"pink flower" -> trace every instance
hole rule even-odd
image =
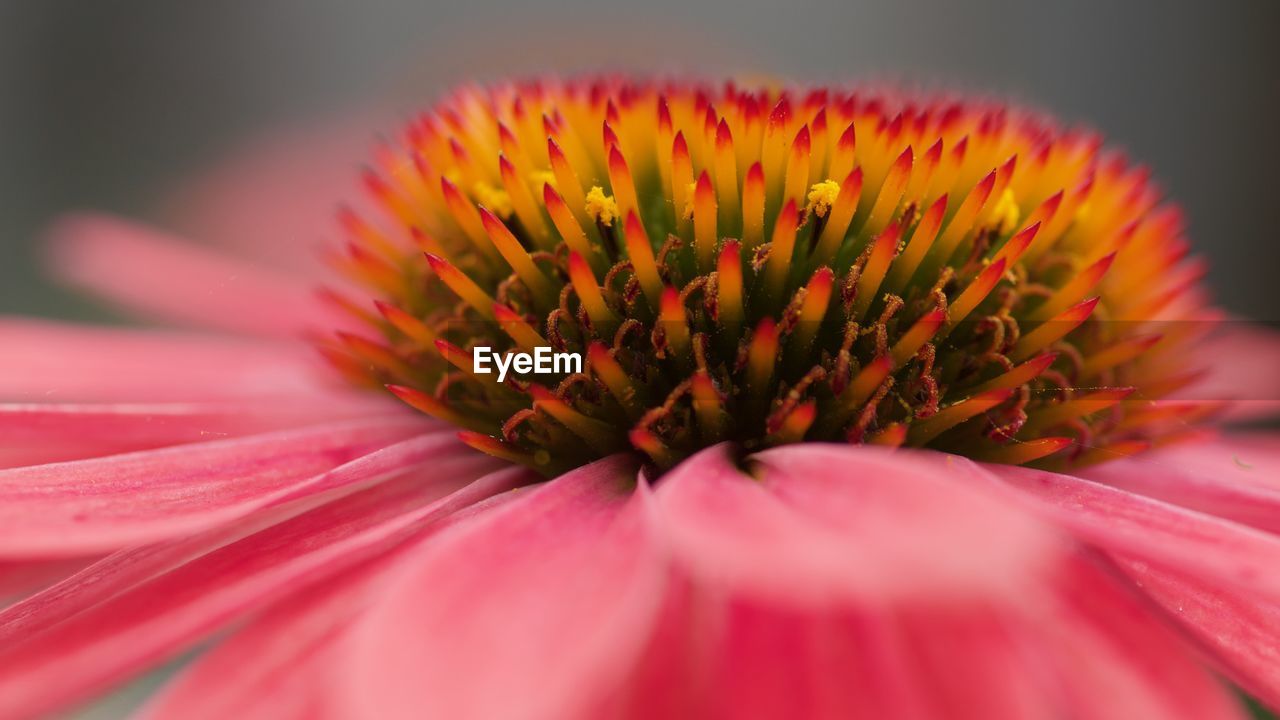
[[[798,325],[741,327],[741,366],[716,376],[690,363],[688,394],[710,386],[713,414],[676,415],[658,376],[637,389],[644,406],[622,423],[564,387],[519,386],[531,399],[511,416],[555,435],[523,434],[505,415],[501,435],[465,432],[467,443],[542,470],[581,456],[554,479],[467,447],[451,426],[339,378],[309,345],[316,342],[348,380],[394,382],[410,404],[468,425],[488,420],[465,396],[435,390],[433,313],[474,296],[450,274],[467,267],[448,235],[418,233],[408,242],[437,243],[432,278],[417,255],[373,257],[373,235],[338,263],[373,289],[381,316],[357,296],[368,291],[309,263],[299,240],[314,217],[313,194],[290,192],[287,171],[281,188],[232,179],[190,201],[203,217],[245,218],[243,200],[282,211],[269,220],[293,251],[263,241],[196,245],[121,220],[81,215],[54,232],[55,267],[64,277],[146,317],[190,329],[96,328],[21,318],[0,320],[0,595],[16,598],[0,615],[0,717],[33,717],[67,707],[192,649],[202,650],[141,711],[142,717],[751,718],[1099,717],[1192,719],[1245,717],[1231,685],[1280,708],[1280,446],[1272,433],[1233,435],[1197,424],[1204,402],[1145,402],[1106,422],[1096,419],[1122,397],[1071,414],[1071,394],[1047,402],[979,391],[985,408],[939,429],[937,418],[971,400],[924,381],[907,416],[867,398],[835,439],[815,435],[837,407],[788,379],[754,416],[756,357],[784,365]],[[640,246],[642,202],[628,208],[629,158],[641,187],[662,187],[660,160],[644,180],[640,101],[653,87],[588,83],[525,92],[461,93],[430,122],[458,166],[433,172],[455,187],[476,155],[478,98],[560,97],[568,116],[585,97],[607,122],[599,159],[576,167],[605,177],[612,194],[585,192],[579,233],[607,247],[622,226],[636,281],[624,306],[576,249],[531,266],[561,287],[552,303],[585,338],[648,312]],[[804,300],[881,273],[887,294],[931,185],[910,182],[922,157],[898,179],[908,199],[876,211],[878,192],[855,193],[839,242],[867,241],[867,251],[787,280],[801,321],[811,310]],[[811,221],[817,253],[859,167],[892,188],[903,118],[869,103],[888,139],[865,131],[846,175],[827,181],[838,153],[802,176],[807,210],[759,195],[770,251]],[[961,343],[940,340],[969,286],[1025,291],[1018,257],[994,247],[988,264],[942,258],[938,268],[967,282],[938,288],[949,312],[888,329],[892,349],[920,340],[880,377],[916,383]],[[1249,415],[1275,408],[1280,338],[1226,323],[1199,351],[1213,366],[1185,398],[1239,400]],[[755,272],[736,242],[714,243],[716,312],[707,314],[658,286],[653,326],[689,315],[652,337],[677,364],[685,327],[692,348],[701,323],[724,323],[735,297],[747,307],[769,293],[733,274]],[[479,185],[457,196],[533,296],[537,290],[517,255],[538,233],[516,186]],[[995,192],[997,169],[973,227],[1016,246],[1024,223],[1053,223],[1041,206]],[[717,213],[710,172],[681,188],[689,149],[674,154],[669,192],[687,194],[691,265],[700,263],[706,218]],[[658,136],[693,122],[699,92],[669,87],[654,121]],[[529,324],[519,291],[508,301],[469,260],[483,292],[517,308],[472,332],[487,340]],[[842,102],[825,94],[796,104],[806,148],[819,145],[817,111],[834,127]],[[1074,204],[1076,228],[1130,212],[1101,193]],[[570,194],[562,176],[538,204],[547,235],[571,236],[555,198]],[[592,351],[590,371],[611,391],[620,344]],[[1160,319],[1199,323],[1198,294],[1186,289]],[[752,162],[739,162],[741,204],[750,207]],[[746,249],[753,230],[749,213],[728,214]],[[395,206],[398,190],[373,177],[374,199]],[[746,95],[737,118],[748,136],[756,95]],[[1130,197],[1139,214],[1155,213],[1140,182]],[[519,139],[496,130],[505,158],[519,156]],[[1144,390],[1166,375],[1126,367]],[[413,306],[446,284],[460,298]],[[785,132],[788,144],[777,163],[799,155],[800,133]],[[1151,263],[1167,249],[1155,235],[1144,239]],[[712,121],[705,157],[726,146]],[[546,126],[568,146],[558,108]],[[635,447],[624,453],[597,452],[622,437]],[[393,177],[404,157],[384,154],[382,168]],[[850,293],[846,313],[877,308]],[[1100,185],[1128,176],[1102,165]],[[348,232],[374,229],[344,212]],[[1097,356],[1103,351],[1064,331],[1063,336]],[[341,330],[340,343],[315,338],[316,331]],[[775,107],[769,128],[792,121]],[[503,247],[506,227],[522,236]]]

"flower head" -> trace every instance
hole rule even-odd
[[[1171,425],[1124,399],[1158,400],[1192,377],[1182,363],[1190,333],[1166,333],[1151,321],[1175,323],[1199,313],[1198,265],[1186,262],[1178,210],[1162,204],[1145,171],[1102,149],[1094,134],[1063,129],[1035,114],[994,104],[830,89],[717,86],[591,78],[464,88],[409,124],[399,145],[385,148],[365,183],[391,222],[383,230],[348,214],[349,249],[338,261],[378,298],[381,316],[369,318],[383,342],[346,336],[325,350],[354,380],[390,388],[412,406],[467,429],[469,445],[553,473],[631,447],[666,469],[701,448],[729,439],[746,450],[812,440],[938,448],[998,463],[1084,464],[1160,441]],[[584,369],[496,381],[473,372],[473,350],[530,351],[540,346],[585,357]]]

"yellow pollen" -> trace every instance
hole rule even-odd
[[[686,190],[686,202],[682,212],[683,219],[688,220],[692,219],[695,213],[694,204],[694,200],[696,193],[697,182],[688,183]]]
[[[530,172],[528,176],[530,181],[536,190],[541,191],[545,185],[551,185],[554,189],[556,186],[556,179],[554,173],[548,170],[536,170]]]
[[[1010,231],[1015,227],[1020,218],[1020,209],[1011,189],[1005,189],[998,202],[992,216],[996,221],[1001,231]]]
[[[472,188],[472,193],[477,203],[503,219],[510,217],[513,211],[510,197],[506,191],[496,188],[485,182],[479,181]]]
[[[829,179],[811,186],[807,196],[806,213],[812,213],[821,218],[826,216],[839,194],[840,186],[838,182]]]
[[[606,227],[611,227],[615,219],[619,218],[619,208],[613,196],[605,194],[601,186],[593,186],[588,193],[585,200],[585,209],[587,213],[593,220]]]

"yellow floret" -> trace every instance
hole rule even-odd
[[[550,185],[555,188],[555,176],[553,172],[546,170],[536,170],[529,173],[529,179],[537,191],[541,192],[545,185]]]
[[[586,205],[585,209],[588,215],[597,222],[606,227],[610,227],[619,216],[618,206],[613,196],[605,194],[601,186],[593,186],[586,196]]]
[[[805,209],[807,213],[813,213],[820,218],[827,215],[839,194],[840,185],[834,181],[829,179],[812,185],[807,196],[807,204]]]
[[[494,187],[486,182],[480,181],[475,184],[472,189],[473,196],[478,204],[484,207],[499,217],[505,219],[511,216],[513,211],[509,195],[505,191]]]
[[[1005,189],[993,212],[992,218],[1002,231],[1010,231],[1015,227],[1021,217],[1019,207],[1011,189]]]

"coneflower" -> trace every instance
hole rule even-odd
[[[1146,175],[1086,133],[992,103],[877,92],[582,78],[460,89],[381,149],[364,182],[383,214],[341,210],[347,248],[329,257],[345,271],[317,296],[305,289],[320,278],[297,244],[315,219],[295,177],[332,148],[308,145],[273,190],[261,156],[205,198],[203,214],[238,230],[226,255],[112,219],[75,217],[54,231],[55,272],[134,309],[221,333],[82,327],[31,320],[0,320],[0,549],[0,690],[0,718],[36,717],[60,710],[185,652],[195,656],[141,711],[142,718],[529,718],[1153,718],[1237,720],[1246,713],[1238,691],[1280,708],[1280,458],[1274,433],[1219,437],[1202,419],[1225,403],[1163,400],[1188,383],[1215,399],[1257,399],[1280,378],[1280,339],[1221,327],[1208,354],[1196,339],[1211,323],[1175,207],[1164,205]],[[542,350],[565,363],[538,368]]]
[[[1187,261],[1178,210],[1161,204],[1143,169],[1100,149],[1097,137],[1000,104],[835,89],[720,86],[588,78],[463,89],[410,123],[399,143],[385,147],[364,182],[386,215],[380,225],[343,212],[350,247],[337,261],[378,296],[379,316],[361,312],[384,339],[379,345],[349,333],[325,350],[349,376],[390,389],[413,407],[466,429],[467,444],[551,474],[632,447],[665,469],[702,447],[729,440],[744,451],[808,440],[932,447],[992,462],[1081,465],[1146,449],[1204,406],[1187,405],[1153,411],[1150,405],[1195,377],[1182,360],[1201,314],[1197,262]],[[585,369],[497,381],[473,373],[472,348],[531,353],[537,346],[585,358]]]

